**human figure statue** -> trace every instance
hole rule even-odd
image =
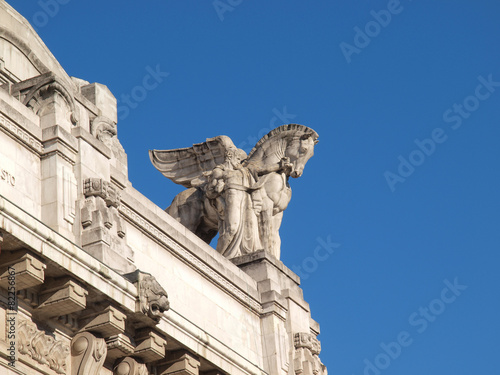
[[[219,253],[229,258],[250,253],[262,249],[259,236],[257,216],[260,212],[262,201],[259,190],[252,190],[255,180],[251,173],[241,163],[248,155],[242,150],[235,147],[227,149],[224,163],[215,167],[209,176],[206,188],[206,197],[211,200],[218,214],[219,239],[216,248]]]
[[[279,234],[283,213],[291,199],[290,177],[297,178],[302,175],[305,165],[314,153],[314,147],[318,140],[318,134],[313,130],[305,126],[296,124],[287,124],[274,129],[259,140],[248,156],[241,150],[235,147],[231,139],[226,136],[218,136],[187,148],[168,150],[150,150],[150,158],[153,164],[165,177],[188,188],[176,196],[166,212],[209,244],[219,231],[219,239],[215,249],[229,259],[263,249],[279,259],[281,242]]]

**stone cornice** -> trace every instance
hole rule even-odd
[[[212,248],[205,244],[212,253],[208,257],[201,247],[193,244],[188,248],[181,245],[168,235],[167,223],[159,217],[150,212],[147,219],[134,208],[135,204],[134,199],[123,191],[119,211],[128,221],[137,226],[143,231],[161,243],[170,251],[180,258],[213,283],[232,296],[250,310],[257,314],[262,314],[262,307],[260,301],[260,297],[254,280],[240,270],[229,261],[221,256],[219,261],[216,259],[219,254]],[[233,275],[229,275],[233,269],[235,271]],[[253,291],[248,287],[253,285]],[[236,280],[239,277],[241,281]],[[145,211],[144,207],[141,212]]]

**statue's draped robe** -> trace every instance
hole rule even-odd
[[[255,180],[247,168],[241,168],[234,171],[241,174],[242,178],[242,184],[226,184],[225,189],[222,195],[216,199],[215,206],[219,216],[219,235],[232,236],[230,242],[222,249],[220,240],[217,245],[217,251],[221,253],[224,257],[230,258],[251,253],[263,248],[259,236],[258,218],[253,205],[252,195],[258,200],[258,193],[253,193],[248,189],[255,184]],[[225,217],[229,214],[226,207],[230,206],[233,213],[239,215],[238,225],[235,229],[234,234],[229,234],[229,230],[225,226],[229,218]]]

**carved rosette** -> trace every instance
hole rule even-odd
[[[138,290],[138,298],[136,311],[141,313],[147,316],[157,324],[158,324],[164,312],[169,309],[169,302],[167,293],[163,287],[158,282],[155,277],[148,273],[147,273],[138,270],[130,274],[125,275],[129,280],[135,284]]]
[[[19,333],[19,353],[30,357],[37,362],[50,368],[59,374],[67,374],[67,359],[69,358],[70,350],[69,345],[61,340],[57,340],[52,336],[38,329],[35,323],[25,320],[21,320],[18,327]]]
[[[308,333],[296,333],[294,336],[295,353],[294,358],[294,368],[295,374],[306,375],[327,375],[327,370],[325,364],[324,366],[319,357],[321,350],[321,346],[320,342],[315,335]]]
[[[71,343],[72,369],[72,375],[98,375],[104,363],[106,357],[107,351],[105,340],[101,338],[97,338],[92,334],[88,332],[83,332],[74,336]]]

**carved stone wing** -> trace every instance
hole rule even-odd
[[[218,165],[224,162],[226,150],[231,147],[235,147],[231,139],[226,136],[218,136],[208,139],[202,143],[195,144],[191,147],[169,150],[150,150],[149,153],[152,164],[166,177],[178,184],[182,185],[187,188],[199,186],[206,182],[206,173],[211,171]]]

